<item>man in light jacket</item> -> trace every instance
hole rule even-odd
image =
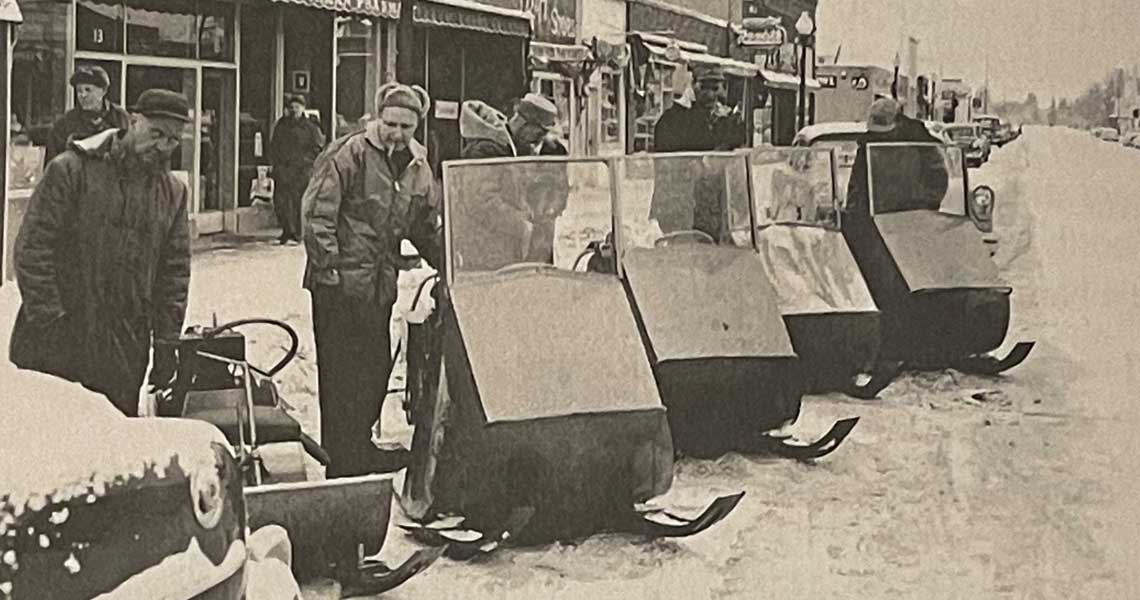
[[[322,445],[333,460],[325,475],[332,478],[398,470],[407,464],[407,451],[381,451],[371,441],[374,423],[379,419],[392,367],[388,325],[396,296],[401,241],[408,238],[432,267],[439,268],[442,251],[439,204],[433,191],[433,177],[424,147],[412,137],[418,125],[427,114],[430,101],[424,89],[390,82],[379,89],[375,99],[379,116],[360,131],[334,141],[318,158],[303,200],[303,239],[307,256],[304,284],[311,294],[317,358]]]

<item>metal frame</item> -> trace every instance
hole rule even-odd
[[[875,216],[875,211],[873,181],[871,176],[872,168],[872,149],[882,147],[931,147],[940,149],[944,152],[950,152],[952,148],[961,152],[960,148],[937,142],[879,142],[866,144],[866,179],[868,187],[868,207],[870,216]],[[967,175],[968,171],[965,166],[964,152],[960,163],[963,168],[963,208],[968,208],[969,191]]]
[[[446,160],[442,165],[443,197],[444,269],[444,280],[449,286],[455,282],[455,273],[453,256],[452,225],[448,185],[451,171],[456,168],[494,165],[499,164],[558,163],[563,164],[585,163],[605,164],[609,172],[608,176],[611,193],[611,223],[615,252],[621,247],[621,220],[619,212],[621,191],[621,173],[617,170],[623,167],[624,156],[600,157],[578,156],[529,156],[525,157],[503,157],[475,159]],[[617,277],[623,277],[621,261],[617,260]]]

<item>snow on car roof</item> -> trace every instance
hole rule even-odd
[[[806,126],[797,133],[797,138],[809,144],[820,137],[830,135],[858,135],[866,133],[866,123],[859,121],[843,121],[839,122],[827,122]]]
[[[107,492],[108,487],[144,477],[149,471],[165,478],[167,469],[174,466],[189,478],[204,469],[206,475],[216,471],[213,441],[229,447],[221,431],[208,423],[185,419],[127,418],[112,408],[107,400],[77,384],[39,373],[6,369],[0,376],[0,398],[4,399],[5,418],[0,423],[0,504],[0,535],[26,511],[38,511],[49,505],[85,495],[90,503]]]

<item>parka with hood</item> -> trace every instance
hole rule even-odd
[[[33,194],[15,244],[15,270],[22,301],[10,341],[10,360],[18,367],[54,374],[123,401],[136,400],[147,369],[152,342],[176,342],[184,322],[190,275],[190,249],[187,188],[163,165],[146,165],[128,151],[122,140],[123,130],[112,129],[70,144],[70,149],[50,162]]]
[[[455,171],[458,178],[451,189],[462,190],[462,201],[451,205],[456,215],[451,234],[457,250],[459,267],[475,270],[493,270],[513,263],[529,261],[551,262],[555,220],[566,207],[569,191],[568,177],[563,164],[560,169],[550,165],[515,164]],[[516,145],[512,140],[505,115],[482,101],[472,100],[463,103],[460,119],[460,133],[464,143],[462,157],[468,159],[522,156],[534,155],[533,148]]]

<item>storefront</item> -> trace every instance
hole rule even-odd
[[[626,5],[624,0],[592,0],[582,4],[581,37],[590,47],[589,65],[583,86],[585,123],[581,127],[584,133],[584,154],[596,156],[619,155],[626,151],[626,97],[624,92],[627,79],[625,74],[630,58],[629,47],[626,41]]]
[[[375,115],[374,96],[379,85],[395,78],[395,30],[402,4],[397,0],[275,0],[271,3],[261,0],[255,5],[244,5],[240,30],[240,96],[236,230],[241,231],[276,227],[276,220],[270,206],[253,204],[250,190],[259,168],[269,164],[268,151],[273,125],[284,112],[285,95],[302,94],[307,100],[307,115],[319,124],[328,141],[361,129]]]
[[[735,30],[727,22],[687,10],[683,11],[652,0],[631,0],[627,5],[627,25],[632,53],[630,66],[631,78],[627,103],[627,151],[631,153],[653,151],[654,128],[662,113],[679,100],[684,101],[685,91],[691,87],[691,66],[698,64],[715,64],[723,69],[728,81],[727,105],[745,115],[751,115],[759,69],[756,65],[728,57],[733,51]],[[672,32],[668,37],[657,32]],[[745,119],[751,132],[750,119]]]
[[[3,66],[3,75],[0,79],[0,109],[5,117],[6,123],[0,145],[0,156],[5,166],[0,172],[0,188],[3,192],[3,202],[0,202],[0,287],[12,277],[11,258],[15,232],[8,230],[8,199],[11,179],[10,158],[14,153],[12,149],[18,143],[22,142],[22,126],[10,117],[11,83],[10,71],[11,59],[19,24],[24,20],[16,0],[0,0],[0,62]]]
[[[441,161],[459,158],[462,146],[458,123],[461,102],[471,99],[481,100],[505,112],[509,111],[512,102],[526,93],[529,87],[527,48],[531,33],[531,14],[512,7],[517,0],[499,0],[493,5],[464,0],[407,0],[400,20],[398,70],[400,81],[424,86],[432,99],[433,107],[425,125],[417,134],[427,147],[431,164],[438,175]]]
[[[560,123],[556,133],[571,154],[583,154],[587,135],[583,99],[586,73],[591,49],[579,43],[578,0],[524,0],[524,9],[533,15],[533,29],[529,55],[531,74],[530,90],[550,98],[558,108]]]
[[[807,95],[805,102],[805,125],[815,122],[815,93],[822,88],[815,77],[815,32],[807,38],[806,58],[795,24],[804,12],[815,20],[817,0],[752,0],[746,3],[744,14],[744,29],[739,38],[740,45],[753,53],[753,62],[761,66],[762,87],[753,117],[756,144],[790,145],[795,137],[799,119],[801,59],[805,59],[803,76]]]
[[[392,32],[401,4],[386,0],[53,0],[23,0],[25,22],[13,54],[11,113],[26,137],[28,147],[10,158],[11,166],[22,175],[11,180],[15,191],[7,206],[10,228],[21,213],[20,196],[29,194],[43,168],[43,153],[52,124],[76,103],[67,80],[79,65],[99,65],[112,80],[106,96],[113,102],[129,107],[145,89],[159,87],[181,92],[192,101],[195,121],[173,156],[172,170],[190,189],[192,230],[197,235],[226,231],[239,232],[276,226],[269,207],[251,207],[250,186],[259,166],[266,165],[272,125],[282,113],[284,93],[305,93],[313,116],[329,138],[357,127],[370,114],[373,91],[393,70]]]

